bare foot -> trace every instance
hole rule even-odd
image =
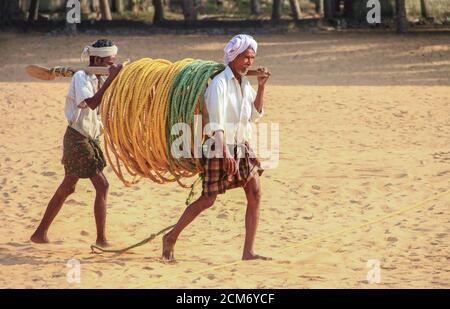
[[[272,258],[259,255],[250,253],[243,255],[242,260],[272,260]]]
[[[42,244],[49,243],[49,240],[46,234],[40,234],[35,232],[30,238],[30,241],[34,243]]]
[[[162,257],[164,260],[171,261],[175,261],[174,252],[175,241],[171,240],[168,236],[170,234],[167,234],[162,237],[163,242],[163,248]]]
[[[105,239],[97,239],[96,241],[96,245],[101,247],[106,248],[111,246],[107,240]]]

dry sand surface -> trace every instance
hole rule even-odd
[[[344,233],[333,234],[419,203],[436,194],[450,189],[450,36],[424,34],[401,37],[387,34],[296,34],[255,36],[260,43],[257,64],[267,65],[273,73],[267,89],[265,121],[280,123],[280,158],[278,168],[266,171],[262,178],[263,193],[260,225],[257,236],[256,252],[273,257],[273,261],[240,262],[244,236],[245,195],[240,188],[219,197],[214,207],[201,215],[180,237],[176,250],[177,264],[165,264],[160,260],[161,238],[123,255],[91,255],[89,246],[95,239],[93,208],[95,192],[89,180],[79,181],[75,194],[70,196],[49,231],[50,245],[31,244],[28,239],[38,224],[48,202],[65,174],[61,164],[62,140],[66,125],[63,110],[69,79],[40,83],[24,74],[24,66],[31,63],[45,65],[78,64],[81,47],[99,38],[91,35],[72,37],[0,33],[0,288],[130,288],[332,288],[336,287],[367,288],[450,288],[449,246],[450,194],[444,196],[381,222]],[[174,184],[157,185],[146,180],[131,188],[125,188],[108,167],[105,172],[110,184],[107,224],[107,235],[114,247],[122,247],[138,241],[176,221],[184,209],[184,201],[189,191]],[[157,36],[110,36],[119,47],[121,59],[149,57],[173,60],[190,57],[221,61],[223,46],[229,36]],[[74,258],[81,262],[81,283],[72,283],[66,281],[67,261]],[[370,285],[366,278],[370,258],[380,260],[382,282]],[[323,235],[329,236],[308,244],[303,241]]]

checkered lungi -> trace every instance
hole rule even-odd
[[[203,171],[200,176],[203,178],[202,185],[203,189],[202,194],[208,196],[225,193],[226,190],[244,186],[247,182],[257,174],[260,176],[263,172],[260,162],[254,154],[248,143],[246,143],[241,145],[235,146],[233,152],[235,161],[237,160],[238,154],[238,148],[240,146],[243,154],[239,160],[239,171],[234,175],[228,175],[225,171],[224,158],[203,158],[202,161]]]
[[[98,139],[92,139],[84,136],[68,125],[64,137],[63,158],[62,163],[64,164],[65,174],[79,178],[91,178],[103,170],[106,165],[106,161],[102,152]]]

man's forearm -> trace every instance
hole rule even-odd
[[[257,92],[256,98],[254,104],[256,109],[260,114],[262,111],[263,105],[263,101],[265,86],[259,86]]]
[[[102,100],[103,96],[105,92],[112,82],[114,80],[111,78],[109,76],[100,88],[95,94],[94,96],[90,98],[85,100],[86,104],[90,107],[89,108],[93,109],[97,108],[100,104]]]
[[[218,131],[214,131],[214,137],[216,150],[216,152],[218,148],[216,147],[219,147],[220,151],[220,155],[222,155],[224,157],[228,157],[229,155],[227,146],[225,142],[224,136],[224,132],[221,130],[216,130]]]

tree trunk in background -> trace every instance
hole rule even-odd
[[[421,7],[421,13],[422,17],[426,19],[427,17],[428,19],[428,9],[427,0],[422,0],[420,1]]]
[[[153,24],[156,24],[162,22],[164,19],[164,9],[162,0],[152,0],[154,8],[154,13]]]
[[[344,0],[344,17],[347,19],[353,19],[354,16],[353,11],[353,0]]]
[[[28,22],[36,21],[38,19],[39,7],[39,0],[31,0],[29,8]]]
[[[179,4],[175,4],[174,1],[170,0],[168,0],[168,7],[170,12],[175,12],[177,8],[177,5]]]
[[[124,0],[115,0],[116,4],[116,9],[118,13],[123,13],[123,12],[125,9],[125,5]]]
[[[197,13],[195,5],[194,0],[182,0],[182,9],[185,21],[188,24],[190,24],[197,20]]]
[[[21,11],[25,12],[28,11],[29,7],[29,4],[25,1],[20,1],[19,6]],[[7,2],[7,1],[8,0],[4,1]]]
[[[315,10],[316,14],[321,14],[321,10],[322,10],[321,4],[322,0],[315,0]]]
[[[111,11],[114,12],[119,13],[123,13],[125,5],[124,2],[124,0],[112,0],[111,3],[112,4]]]
[[[81,0],[80,4],[81,8],[82,15],[83,14],[87,15],[91,14],[91,9],[90,4],[88,0]]]
[[[133,0],[129,0],[127,1],[127,5],[126,9],[128,10],[132,10],[134,5]]]
[[[277,22],[281,20],[282,10],[283,0],[273,0],[272,15],[272,20],[273,22]]]
[[[18,11],[20,10],[17,3],[15,1],[1,0],[0,1],[0,26],[5,25],[11,22]]]
[[[300,7],[298,1],[299,0],[289,0],[292,13],[293,19],[297,21],[298,20],[300,19],[301,13]]]
[[[329,21],[333,19],[334,17],[334,13],[335,9],[334,8],[335,4],[334,0],[324,0],[324,4],[323,2],[324,8],[324,16],[325,20]]]
[[[254,15],[259,16],[261,13],[261,9],[260,0],[251,0],[251,15]]]
[[[406,15],[406,11],[405,0],[396,0],[396,15],[397,29],[397,33],[405,33],[407,32],[408,24]]]
[[[102,19],[107,20],[112,20],[111,12],[108,0],[100,0],[100,6],[102,17]]]

